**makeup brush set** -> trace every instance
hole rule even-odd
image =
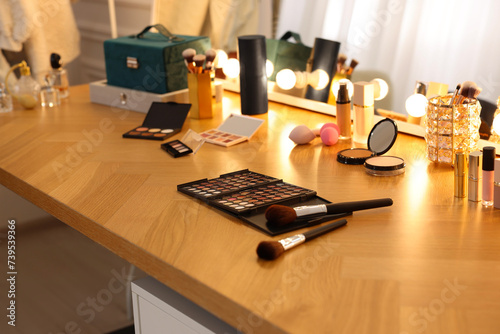
[[[213,179],[203,179],[178,185],[177,190],[187,195],[200,200],[224,212],[240,219],[261,231],[273,236],[305,227],[317,225],[332,220],[351,215],[353,211],[369,209],[392,205],[392,200],[388,198],[361,201],[338,203],[332,203],[318,196],[316,191],[288,183],[280,179],[258,173],[245,169],[222,175]]]

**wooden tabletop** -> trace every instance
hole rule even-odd
[[[71,96],[59,107],[51,109],[20,110],[0,115],[0,182],[7,187],[237,328],[248,333],[494,333],[500,331],[500,210],[453,197],[453,169],[427,161],[424,139],[401,134],[388,154],[402,157],[406,162],[406,172],[400,176],[378,177],[367,174],[362,166],[343,165],[336,161],[336,153],[351,143],[324,146],[319,139],[308,145],[295,146],[287,136],[296,125],[303,124],[313,128],[335,119],[329,116],[270,102],[268,114],[254,116],[266,120],[250,141],[227,148],[206,143],[195,155],[174,159],[160,149],[160,141],[122,139],[122,134],[142,124],[145,114],[90,103],[88,85],[71,87]],[[255,249],[260,241],[278,239],[295,233],[270,237],[233,217],[177,191],[176,185],[247,168],[316,191],[320,197],[335,202],[391,197],[395,204],[391,207],[356,212],[347,218],[347,226],[288,251],[275,261],[258,260]],[[217,127],[231,112],[239,113],[239,95],[225,91],[222,107],[210,120],[187,119],[182,132],[173,137],[179,139],[190,128],[198,132]]]

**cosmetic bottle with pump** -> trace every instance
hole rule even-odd
[[[5,83],[8,92],[26,109],[33,109],[37,105],[39,97],[40,91],[40,85],[35,81],[31,75],[31,71],[26,62],[22,60],[22,62],[11,67],[9,71],[6,76]],[[10,91],[8,84],[8,79],[10,75],[16,68],[20,68],[20,77]]]
[[[339,137],[341,139],[351,139],[351,103],[348,92],[346,83],[341,83],[338,93],[336,103],[336,112],[337,124],[340,130]]]
[[[52,53],[50,57],[50,62],[52,70],[50,71],[50,75],[53,77],[52,82],[55,89],[59,90],[59,97],[62,99],[69,97],[69,84],[67,72],[62,63],[60,55],[56,53]]]
[[[362,81],[354,83],[353,102],[354,108],[354,113],[353,142],[365,144],[367,143],[368,136],[373,126],[374,110],[374,85],[371,83]]]
[[[483,149],[483,167],[482,165],[483,173],[483,181],[482,204],[485,206],[493,206],[494,169],[495,151],[495,147],[489,146],[484,146]]]

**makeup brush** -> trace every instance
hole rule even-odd
[[[277,258],[282,255],[285,251],[324,234],[347,224],[347,220],[343,219],[338,221],[322,226],[304,233],[295,235],[278,241],[264,241],[260,242],[257,248],[257,253],[260,258],[267,260],[273,260]]]
[[[321,214],[334,214],[350,212],[387,206],[391,206],[393,202],[391,198],[381,198],[381,199],[347,202],[295,207],[296,208],[276,204],[272,205],[266,209],[265,216],[270,226],[282,226],[294,222],[298,217],[311,216]]]
[[[455,100],[458,94],[461,89],[461,84],[458,84],[456,87],[456,88],[449,102],[450,107],[451,106],[455,104]]]
[[[462,83],[462,86],[459,93],[460,95],[458,99],[458,104],[462,104],[465,99],[470,99],[474,98],[475,100],[482,90],[480,87],[478,87],[476,83],[472,81],[466,81]]]
[[[350,63],[350,65],[346,73],[347,75],[351,75],[352,74],[354,69],[358,64],[359,63],[356,59],[352,59]]]
[[[199,54],[193,57],[193,60],[195,64],[195,73],[202,73],[203,71],[203,67],[207,56]]]
[[[195,64],[193,60],[193,59],[196,54],[196,50],[192,48],[186,48],[182,53],[182,55],[185,61],[185,63],[190,73],[194,73],[194,70]]]
[[[344,74],[345,70],[344,65],[347,59],[347,57],[343,54],[339,54],[337,60],[337,73],[340,74]]]
[[[206,60],[205,66],[205,70],[209,71],[213,69],[213,63],[216,56],[216,52],[214,49],[210,49],[205,52]]]

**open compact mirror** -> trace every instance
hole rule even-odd
[[[404,173],[405,164],[404,160],[398,157],[390,156],[381,156],[391,149],[396,140],[398,132],[397,123],[391,119],[387,118],[378,122],[372,129],[368,137],[367,144],[368,149],[362,148],[352,148],[340,151],[337,155],[337,161],[345,164],[354,165],[364,165],[366,172],[372,175],[381,176],[396,175]]]

